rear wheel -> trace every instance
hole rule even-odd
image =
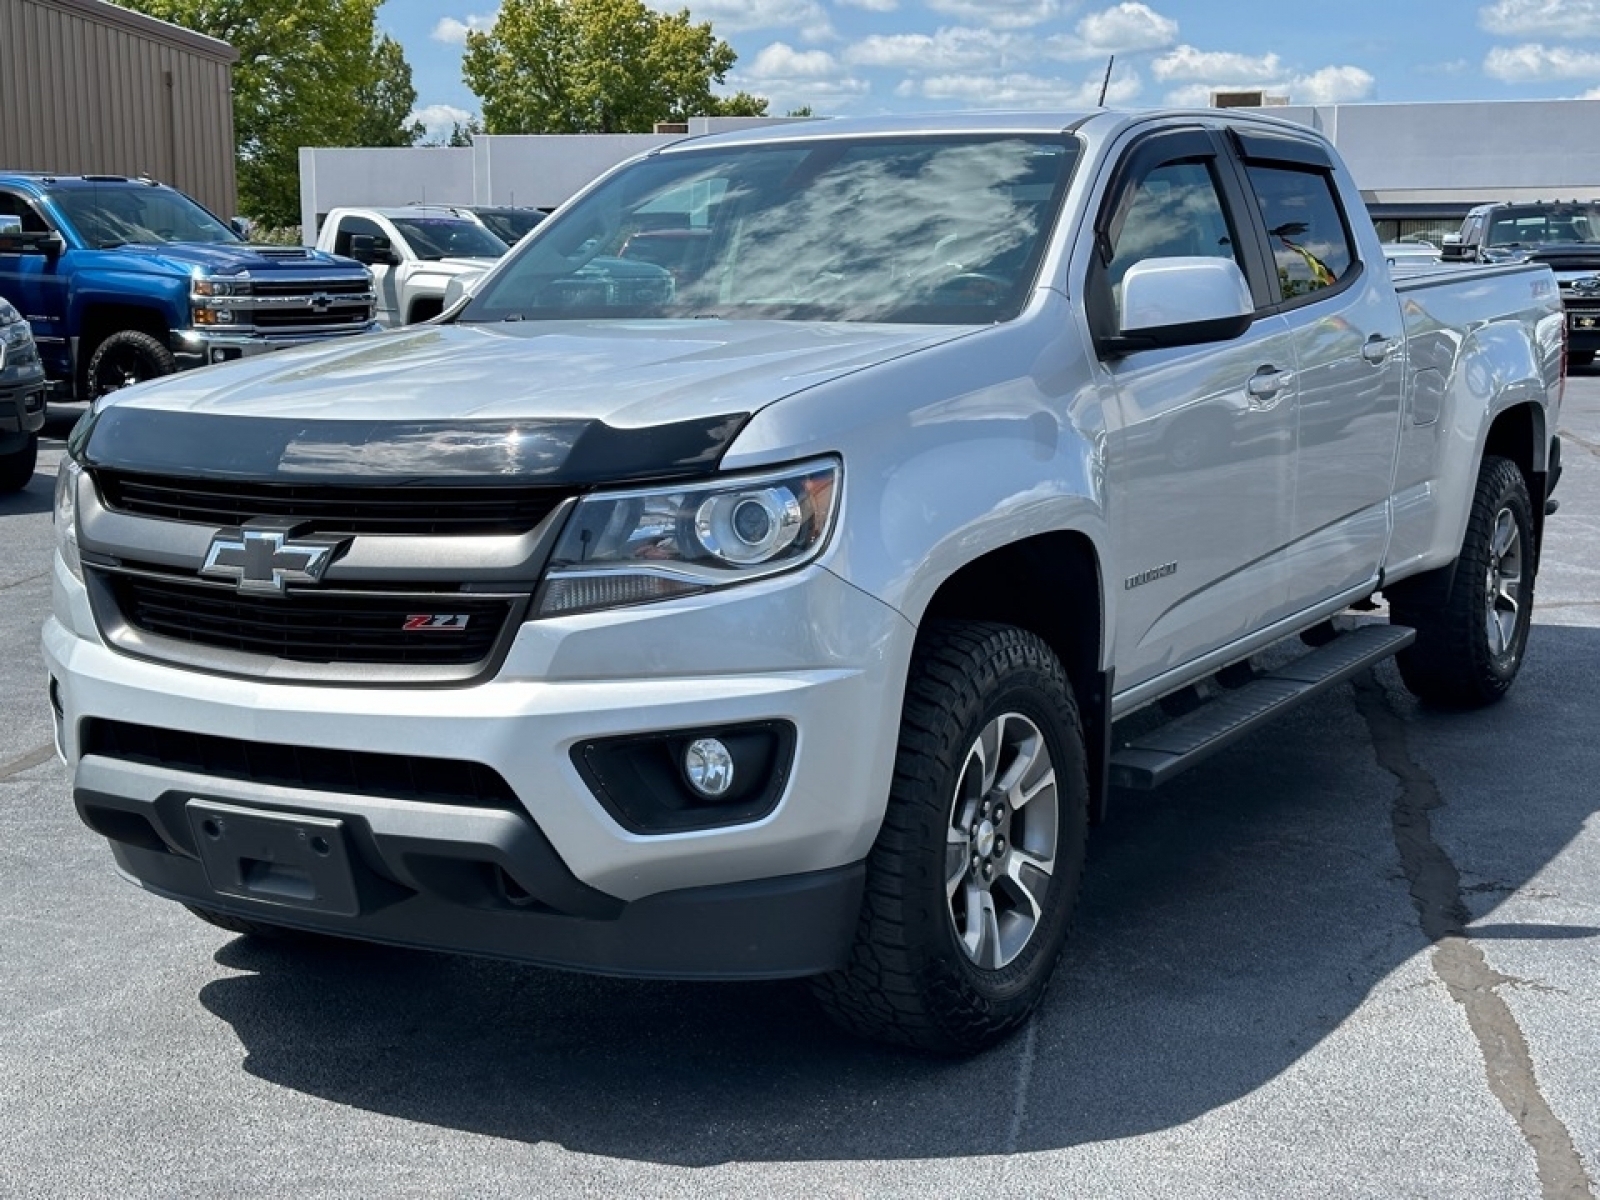
[[[953,621],[928,628],[918,643],[908,684],[895,775],[883,825],[868,862],[867,889],[850,965],[814,981],[814,991],[829,1014],[857,1034],[940,1053],[961,1054],[982,1050],[1021,1024],[1041,1000],[1065,939],[1083,867],[1089,810],[1086,758],[1075,699],[1058,659],[1040,638],[1014,627]]]
[[[1392,622],[1417,628],[1416,642],[1398,655],[1397,664],[1406,687],[1421,700],[1444,707],[1475,708],[1500,699],[1515,681],[1524,657],[1531,618],[1536,552],[1531,499],[1521,470],[1508,459],[1490,455],[1482,462],[1463,546],[1447,594],[1425,598],[1402,587],[1389,597]]]
[[[36,434],[30,434],[19,449],[0,455],[0,493],[15,492],[27,486],[34,474],[37,461],[38,439]]]
[[[93,400],[112,391],[173,373],[176,369],[176,361],[170,350],[156,337],[138,330],[123,330],[110,335],[99,344],[89,361],[86,380],[89,400]]]

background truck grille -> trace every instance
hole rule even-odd
[[[275,329],[333,325],[363,324],[370,319],[370,308],[364,304],[336,304],[319,311],[311,308],[259,309],[243,318],[257,329]]]
[[[251,294],[257,296],[300,296],[323,293],[333,296],[366,294],[370,289],[365,277],[322,280],[308,280],[303,278],[279,279],[255,279],[251,284]]]
[[[305,663],[376,664],[439,666],[474,664],[488,657],[519,598],[458,593],[402,595],[349,592],[291,592],[285,597],[252,597],[221,587],[148,576],[117,574],[110,576],[111,591],[126,623],[143,632],[193,644]]]
[[[84,721],[82,753],[244,782],[364,796],[520,811],[521,807],[510,785],[493,769],[477,762],[253,742],[97,718]]]
[[[566,491],[553,488],[497,487],[413,488],[388,486],[354,487],[261,484],[122,473],[101,469],[94,476],[104,503],[111,509],[136,515],[218,526],[236,526],[259,517],[294,517],[307,523],[309,531],[346,534],[518,534],[534,528],[569,495]]]

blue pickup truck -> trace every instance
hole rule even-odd
[[[178,190],[150,180],[104,175],[75,176],[0,172],[0,294],[17,307],[30,323],[49,380],[52,400],[90,400],[117,388],[178,370],[375,329],[373,279],[363,264],[309,248],[249,245],[237,231]]]

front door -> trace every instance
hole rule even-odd
[[[1297,389],[1292,336],[1282,316],[1262,315],[1236,340],[1199,346],[1141,351],[1101,360],[1118,421],[1108,432],[1105,462],[1112,555],[1124,577],[1107,582],[1116,590],[1116,675],[1119,691],[1133,688],[1255,631],[1285,613],[1287,591],[1282,554],[1292,528],[1296,464]],[[1092,326],[1109,319],[1096,306],[1115,310],[1122,276],[1133,263],[1150,258],[1198,256],[1230,257],[1244,269],[1246,257],[1232,212],[1240,202],[1237,178],[1221,160],[1221,146],[1203,130],[1189,130],[1150,137],[1126,156],[1123,179],[1114,185],[1098,228],[1103,248],[1084,283]]]

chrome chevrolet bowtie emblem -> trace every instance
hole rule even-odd
[[[344,539],[312,536],[295,537],[292,528],[267,525],[249,525],[239,528],[220,530],[212,540],[200,574],[234,580],[241,592],[283,595],[289,583],[319,583]]]
[[[314,293],[309,299],[314,313],[323,314],[328,311],[332,303],[332,298],[328,293]]]

